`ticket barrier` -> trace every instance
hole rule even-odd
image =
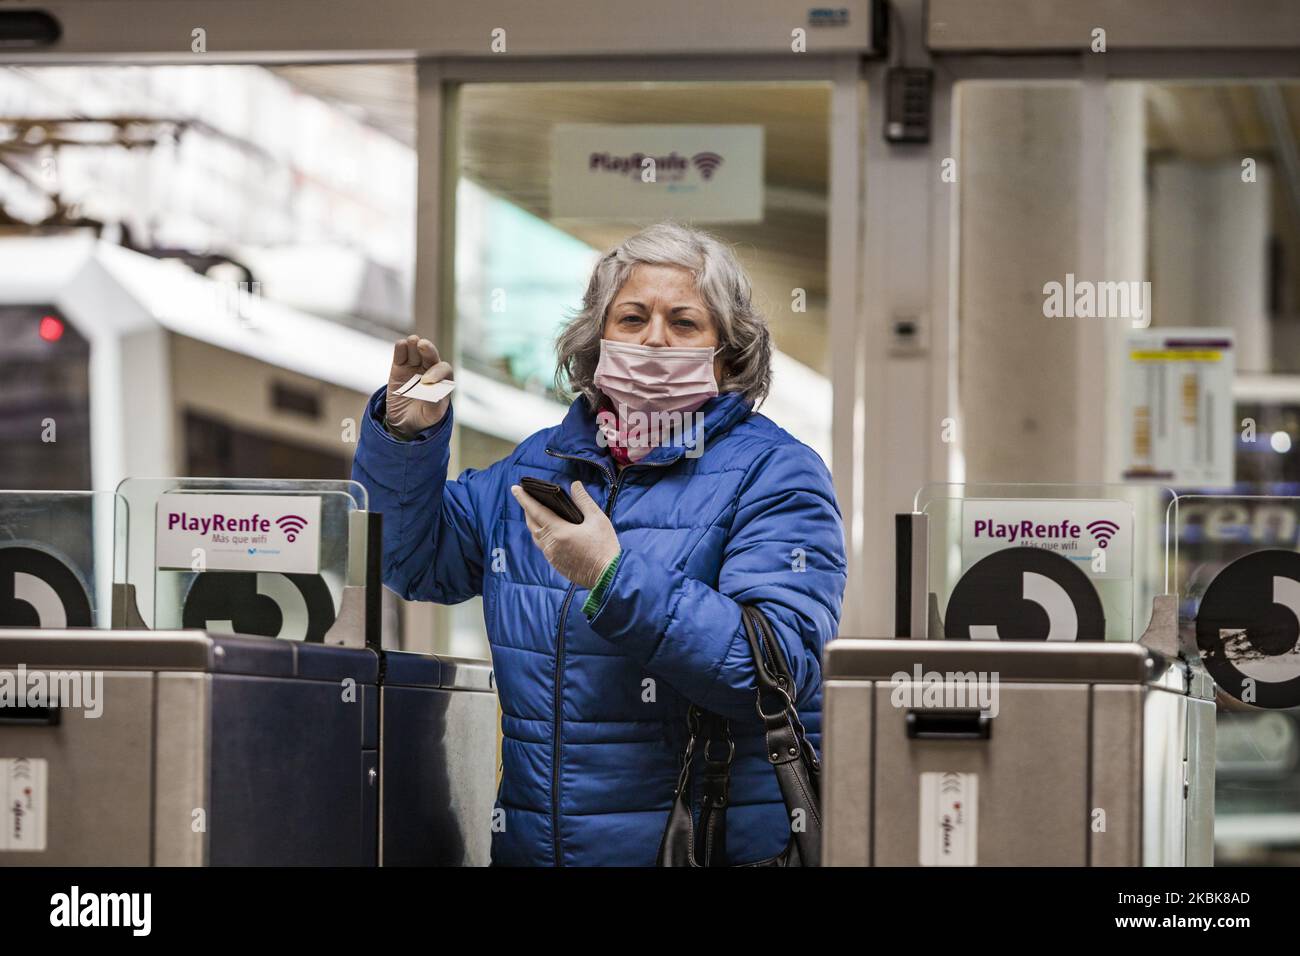
[[[383,866],[441,865],[456,866],[487,865],[490,860],[492,815],[496,794],[496,767],[498,711],[493,670],[485,663],[403,652],[385,651],[381,687],[382,832]]]
[[[914,513],[899,516],[895,639],[839,639],[828,644],[824,660],[824,859],[828,865],[1094,865],[1209,865],[1213,864],[1216,698],[1243,697],[1242,687],[1223,678],[1224,642],[1269,631],[1263,607],[1226,613],[1206,610],[1216,601],[1213,585],[1190,586],[1176,544],[1182,538],[1179,500],[1172,493],[1124,486],[1002,486],[922,488]],[[1254,669],[1267,690],[1291,679],[1296,653],[1277,646],[1276,658],[1255,667],[1273,667],[1272,678]],[[979,538],[1002,519],[1034,539],[996,542]]]
[[[46,677],[62,699],[11,709],[0,729],[0,753],[24,760],[28,784],[41,792],[17,822],[22,834],[15,845],[0,850],[0,862],[9,865],[374,865],[378,859],[379,743],[378,656],[374,651],[188,631],[43,631],[18,629],[0,632],[0,669]],[[24,799],[10,767],[10,799]],[[353,692],[342,701],[344,682]]]
[[[0,792],[5,801],[0,865],[486,865],[495,777],[496,695],[489,664],[382,650],[379,629],[379,516],[366,512],[364,489],[350,482],[271,482],[170,479],[124,482],[116,494],[49,495],[0,493],[7,539],[0,541]],[[286,526],[301,533],[302,516],[319,527],[319,565],[287,572],[222,568],[234,560],[201,553],[192,567],[165,558],[156,522],[179,501],[191,516],[215,505],[232,513],[244,506],[295,515]]]
[[[836,640],[828,646],[825,665],[826,865],[1077,866],[1210,865],[1213,849],[1214,703],[1205,682],[1175,662],[1140,645],[1115,643],[1037,644],[986,641]]]

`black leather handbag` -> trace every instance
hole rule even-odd
[[[757,673],[757,711],[764,725],[768,759],[775,771],[791,828],[791,837],[785,848],[774,857],[740,866],[819,866],[821,856],[820,765],[815,749],[807,739],[795,705],[795,684],[785,657],[765,617],[755,608],[741,604],[742,618]],[[735,751],[728,720],[692,705],[688,713],[689,736],[669,818],[658,852],[657,866],[726,866],[726,817],[730,771]],[[702,753],[702,801],[697,827],[689,804],[696,752]]]

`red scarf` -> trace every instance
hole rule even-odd
[[[621,467],[639,461],[647,455],[652,447],[648,435],[642,436],[639,432],[629,433],[625,424],[620,420],[616,427],[613,423],[616,413],[611,410],[601,411],[598,417],[599,427],[604,436],[606,445],[611,455]]]

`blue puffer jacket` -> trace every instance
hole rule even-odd
[[[842,524],[830,477],[820,457],[731,392],[704,404],[702,454],[685,455],[693,440],[659,448],[620,473],[597,439],[597,424],[584,398],[576,400],[559,426],[535,433],[499,463],[446,480],[452,413],[410,442],[399,442],[383,430],[384,389],[370,399],[352,473],[369,491],[371,508],[384,513],[384,583],[406,599],[456,603],[481,594],[503,716],[503,777],[497,800],[505,827],[492,835],[493,863],[521,865],[653,865],[672,797],[685,741],[688,701],[731,718],[736,742],[727,833],[729,862],[748,862],[774,855],[789,841],[789,828],[774,772],[764,757],[752,662],[737,602],[757,604],[782,642],[798,686],[800,713],[813,742],[820,750],[821,652],[837,629],[846,577]],[[578,478],[609,514],[623,550],[614,578],[590,622],[581,610],[588,593],[555,573],[534,544],[509,487],[527,474],[566,486]]]

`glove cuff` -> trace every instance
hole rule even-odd
[[[615,575],[619,561],[622,555],[621,549],[606,566],[595,583],[582,607],[582,613],[590,619],[596,612],[602,603],[606,592]]]

